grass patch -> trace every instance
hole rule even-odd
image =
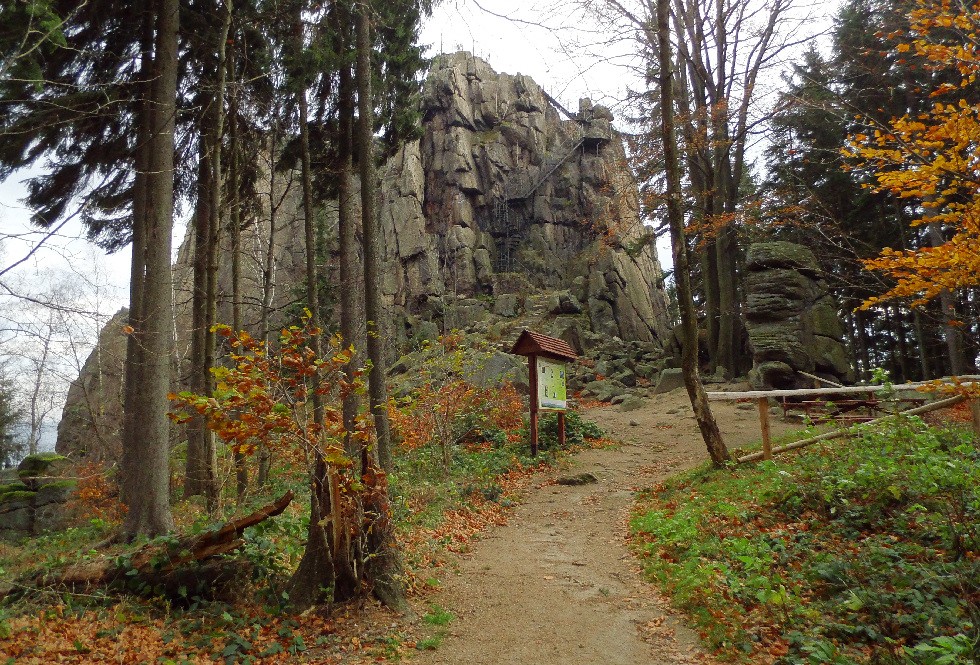
[[[432,605],[429,612],[423,618],[423,620],[426,624],[436,626],[447,626],[455,618],[452,613],[437,605]]]
[[[710,645],[732,662],[799,664],[974,664],[980,661],[980,496],[980,453],[964,430],[930,428],[917,418],[903,418],[861,433],[849,442],[826,445],[798,456],[724,470],[698,470],[675,478],[645,495],[631,525],[635,543],[644,560],[647,573],[670,593],[676,605],[689,614]]]

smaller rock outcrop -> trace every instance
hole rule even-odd
[[[801,370],[840,382],[853,381],[853,373],[844,342],[845,329],[838,312],[838,305],[828,291],[815,256],[808,247],[785,241],[775,241],[750,245],[747,260],[745,323],[753,355],[753,368],[748,376],[755,389],[791,389],[811,386],[813,381],[798,374]]]
[[[75,487],[75,480],[57,477],[57,470],[67,459],[54,453],[41,453],[24,458],[18,467],[17,474],[20,481],[0,486],[0,539],[15,539],[40,533],[59,528],[63,521],[63,505]]]
[[[70,385],[62,418],[58,426],[57,453],[83,456],[92,461],[118,461],[121,457],[121,436],[123,413],[123,374],[127,342],[124,327],[128,322],[128,309],[124,308],[116,313],[100,332],[98,343],[86,361],[78,377]]]

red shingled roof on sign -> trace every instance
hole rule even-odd
[[[561,339],[551,337],[525,329],[518,338],[511,350],[512,354],[528,356],[533,355],[540,355],[565,360],[574,360],[578,357],[575,351],[568,343]]]

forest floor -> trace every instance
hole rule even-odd
[[[697,634],[687,627],[656,588],[643,580],[638,562],[629,551],[627,526],[635,492],[655,486],[668,476],[703,462],[708,458],[683,388],[652,397],[642,409],[622,413],[616,405],[589,409],[582,415],[598,423],[619,446],[585,451],[574,456],[567,467],[534,477],[523,503],[513,511],[506,524],[487,533],[441,580],[442,588],[430,601],[454,615],[445,628],[438,629],[438,647],[411,659],[419,665],[476,664],[605,665],[713,663],[699,643]],[[761,436],[755,405],[716,401],[711,405],[730,449],[757,442]],[[572,486],[557,484],[559,477],[591,472],[599,482]],[[800,424],[772,418],[773,438],[801,428]],[[711,386],[715,390],[738,386]]]

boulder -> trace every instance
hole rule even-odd
[[[558,294],[558,302],[556,308],[551,312],[554,314],[580,314],[583,310],[582,305],[578,298],[569,291],[563,291]]]
[[[29,500],[9,501],[0,505],[0,538],[18,538],[31,533],[34,521],[34,510]]]
[[[652,394],[662,394],[678,388],[684,387],[685,385],[682,369],[677,368],[666,368],[660,374],[656,385]]]
[[[749,372],[749,381],[752,388],[756,390],[785,389],[793,389],[797,387],[795,369],[786,363],[777,361],[768,361],[756,364]]]
[[[636,395],[630,394],[625,397],[619,405],[619,411],[627,412],[641,409],[645,407],[647,403],[647,401]]]
[[[583,391],[595,396],[597,400],[607,402],[618,396],[623,395],[629,390],[622,384],[617,381],[609,380],[603,380],[601,381],[595,381],[588,383],[584,386]]]
[[[47,482],[49,478],[54,477],[67,458],[54,452],[43,452],[25,457],[19,464],[17,473],[20,480],[31,490],[36,491]]]
[[[519,312],[520,300],[517,294],[513,293],[504,293],[496,297],[494,304],[493,311],[495,315],[509,318],[516,317]]]

